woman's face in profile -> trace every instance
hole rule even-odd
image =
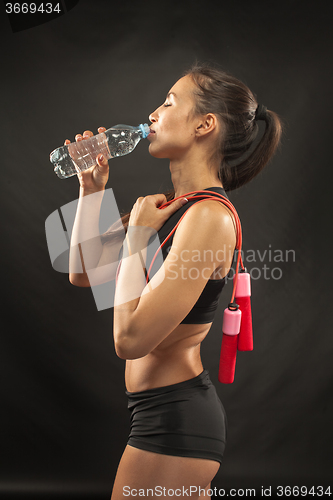
[[[182,157],[189,149],[193,143],[195,136],[195,131],[198,118],[194,116],[194,111],[195,103],[193,91],[195,90],[195,85],[191,77],[187,75],[176,82],[167,95],[165,102],[152,113],[150,114],[149,118],[152,123],[151,128],[153,133],[149,135],[149,151],[151,155],[157,158],[168,158],[172,160]]]

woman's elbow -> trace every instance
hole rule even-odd
[[[79,274],[71,273],[69,275],[69,280],[72,285],[79,287],[90,287],[90,283],[88,279],[87,275],[83,274]]]
[[[138,359],[143,357],[148,354],[142,346],[136,346],[132,339],[123,338],[114,341],[116,355],[121,359],[128,360]]]
[[[115,344],[115,351],[117,356],[121,359],[125,360],[134,359],[138,359],[136,358],[131,356],[129,352],[121,346]]]

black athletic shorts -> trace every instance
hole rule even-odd
[[[224,408],[209,377],[208,371],[204,370],[201,374],[189,380],[171,385],[138,392],[126,392],[128,399],[128,408],[131,413],[131,427],[128,441],[129,445],[140,449],[167,455],[201,458],[214,460],[221,463],[225,447],[227,430],[227,421]]]

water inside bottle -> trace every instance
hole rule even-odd
[[[134,134],[132,130],[123,130],[121,131],[113,132],[108,134],[108,145],[110,153],[110,157],[116,157],[125,155],[133,151],[133,150],[140,139],[139,133]]]

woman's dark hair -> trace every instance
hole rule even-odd
[[[249,182],[260,173],[274,155],[280,142],[282,131],[281,120],[275,112],[268,109],[264,115],[265,130],[260,140],[255,145],[259,130],[258,122],[255,118],[258,103],[256,97],[246,85],[230,74],[207,64],[195,64],[192,68],[185,72],[183,76],[190,75],[197,88],[194,93],[196,104],[193,114],[201,114],[214,113],[221,124],[221,135],[212,154],[211,160],[220,164],[218,175],[226,192],[231,191],[244,185]],[[115,229],[112,225],[107,232],[102,235],[102,240],[111,236],[116,236]],[[120,218],[126,230],[130,213],[127,213]],[[174,189],[164,193],[168,201],[174,198]]]
[[[249,153],[257,138],[259,130],[258,121],[254,119],[258,103],[254,95],[246,85],[231,75],[225,72],[206,65],[196,65],[184,74],[191,76],[197,88],[195,92],[196,102],[195,114],[201,114],[214,113],[222,124],[220,140],[212,157],[220,161],[219,177],[226,191],[231,191],[249,182],[259,174],[273,156],[279,144],[282,130],[280,119],[275,112],[267,110],[265,114],[266,127],[262,137],[253,150]]]

